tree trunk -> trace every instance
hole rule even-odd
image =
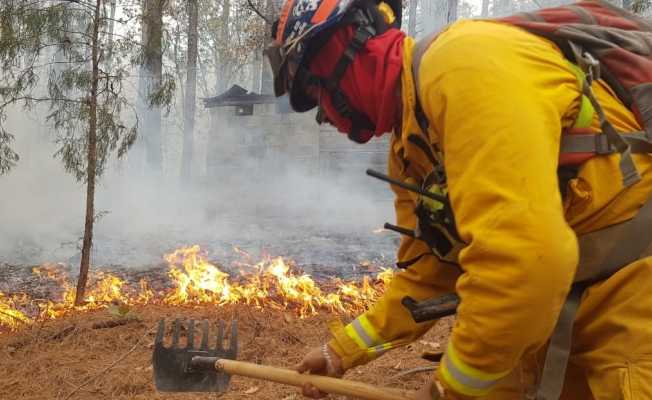
[[[222,55],[216,46],[215,48],[216,90],[216,94],[219,94],[223,92],[227,89],[227,77],[229,69],[229,61],[226,56],[226,52],[222,52]],[[230,13],[231,9],[229,0],[224,0],[222,3],[222,12],[221,21],[222,31],[221,33],[223,40],[227,40],[229,33]]]
[[[147,92],[148,76],[144,63],[139,66],[136,106],[139,123],[138,129],[139,131],[138,137],[133,149],[130,153],[129,162],[135,173],[140,176],[143,172],[145,159],[147,152],[147,145],[148,141],[146,135],[147,133],[144,128],[146,115],[149,110],[147,98]],[[142,15],[141,24],[141,32],[140,44],[144,50],[148,42],[148,37],[147,18],[145,18],[147,11],[147,0],[140,1]]]
[[[196,91],[199,91],[201,88],[201,97],[206,98],[211,96],[216,93],[209,92],[208,81],[207,77],[209,76],[208,67],[205,62],[202,62],[201,54],[198,54],[197,61],[197,69],[198,73],[197,80],[197,85],[198,87]]]
[[[257,93],[262,93],[262,66],[263,60],[258,47],[255,49],[254,59],[252,67],[252,86],[251,90]]]
[[[482,0],[482,6],[481,17],[483,18],[487,18],[489,15],[489,0]]]
[[[448,6],[447,23],[449,24],[457,20],[458,16],[457,14],[458,8],[458,0],[448,0]]]
[[[263,56],[264,46],[262,46],[256,51],[261,64],[261,81],[260,94],[274,94],[273,83],[273,75],[271,67],[267,61],[266,57]],[[274,8],[274,4],[272,0],[266,0],[266,8],[265,13],[268,21],[273,21],[275,15]],[[271,24],[265,22],[264,31],[267,38],[271,33]]]
[[[493,16],[498,17],[500,17],[508,15],[511,11],[511,4],[512,6],[511,0],[495,0],[493,3]]]
[[[181,177],[182,181],[186,182],[191,178],[194,140],[194,132],[196,104],[197,69],[198,47],[198,0],[188,0],[187,4],[188,8],[188,35],[187,58],[187,68],[186,89],[184,107],[184,130]]]
[[[417,15],[417,10],[418,0],[409,0],[408,27],[408,35],[412,37],[416,37]]]
[[[92,38],[92,64],[91,89],[88,97],[89,111],[89,123],[87,157],[87,183],[86,206],[85,224],[79,276],[77,284],[75,299],[75,305],[79,306],[83,304],[85,296],[85,292],[88,276],[93,238],[95,181],[96,175],[97,147],[97,115],[99,68],[99,29],[101,4],[102,0],[96,0],[95,7]]]
[[[176,88],[179,92],[181,98],[185,100],[185,90],[183,82],[183,68],[180,61],[180,56],[181,34],[181,28],[177,25],[175,32],[174,39],[172,43],[173,54],[175,67],[175,71],[176,77],[178,84]]]
[[[202,98],[205,98],[213,96],[218,93],[212,92],[208,85],[210,73],[208,71],[208,66],[206,62],[202,62],[202,55],[197,52],[196,83],[196,93],[200,93]],[[202,8],[202,2],[198,0],[197,3],[198,14],[197,19],[197,26],[206,26],[210,24],[208,17]],[[199,40],[199,32],[197,28],[197,43]]]
[[[144,60],[141,76],[145,83],[141,85],[144,90],[143,96],[145,104],[142,108],[143,116],[142,120],[143,126],[142,131],[144,135],[147,165],[155,172],[162,172],[162,162],[161,121],[162,115],[160,106],[150,106],[149,99],[151,95],[160,89],[162,78],[162,60],[163,10],[166,0],[144,0],[143,30]]]
[[[112,72],[112,64],[113,52],[114,38],[115,20],[117,4],[117,0],[108,0],[110,5],[109,19],[108,24],[108,42],[106,59],[107,65],[107,70]]]
[[[440,31],[443,28],[450,22],[451,15],[450,10],[451,0],[429,0],[421,2],[421,10],[419,18],[420,32],[421,35],[427,35],[431,33]]]

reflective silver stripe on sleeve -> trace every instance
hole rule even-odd
[[[374,341],[369,337],[367,333],[362,326],[359,320],[355,319],[351,324],[355,330],[355,331],[362,340],[366,345],[369,348],[375,345]]]
[[[376,354],[377,355],[381,355],[390,349],[391,348],[384,344],[383,345],[379,345],[372,348],[372,349]]]

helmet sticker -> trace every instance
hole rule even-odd
[[[295,6],[293,10],[293,16],[298,17],[305,13],[312,12],[317,10],[319,4],[319,0],[299,0]]]
[[[322,1],[317,10],[312,17],[311,22],[315,24],[321,23],[327,20],[331,16],[333,12],[339,4],[338,5],[338,0],[322,0]]]
[[[351,2],[351,0],[341,0],[338,5],[338,10],[337,12],[338,14],[346,10]]]
[[[294,39],[302,34],[308,26],[308,23],[305,21],[297,20],[294,24],[289,35],[288,36],[286,40],[286,45],[291,45],[292,44]]]
[[[283,33],[285,30],[289,15],[291,9],[294,2],[294,0],[287,0],[281,12],[277,29],[276,36],[276,41],[283,43]]]

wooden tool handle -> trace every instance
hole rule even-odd
[[[224,359],[219,359],[215,364],[217,371],[223,371],[230,375],[236,375],[269,381],[300,387],[307,383],[311,383],[320,390],[327,393],[343,395],[368,400],[409,400],[414,399],[414,392],[398,389],[378,387],[359,382],[316,375],[301,374],[296,371],[244,362]]]

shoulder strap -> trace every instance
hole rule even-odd
[[[583,84],[583,94],[589,99],[600,119],[601,125],[600,141],[607,143],[607,151],[620,153],[620,165],[624,186],[629,186],[639,181],[640,176],[630,154],[637,152],[649,153],[652,146],[652,56],[652,26],[651,22],[601,0],[585,1],[570,5],[545,9],[526,14],[518,14],[498,20],[522,28],[532,33],[546,38],[557,44],[567,58],[578,65],[587,75],[586,83]],[[604,112],[596,101],[591,90],[591,81],[599,78],[604,79],[618,97],[635,115],[642,128],[644,136],[629,140],[625,139],[604,116]],[[601,154],[596,145],[594,155]]]
[[[591,86],[594,80],[600,79],[601,63],[592,56],[590,52],[585,51],[581,46],[569,39],[568,44],[573,52],[575,60],[580,67],[586,74],[582,89],[583,95],[587,97],[590,101],[599,118],[601,131],[599,136],[603,135],[607,142],[609,148],[614,148],[620,155],[620,167],[623,184],[626,188],[640,181],[641,177],[631,156],[632,152],[632,148],[629,142],[624,139],[620,132],[618,132],[611,122],[607,119],[606,114],[594,94]]]
[[[562,138],[560,152],[564,154],[569,153],[590,153],[600,155],[614,154],[617,150],[609,145],[606,135],[589,133],[591,134],[565,134]],[[645,132],[634,132],[620,135],[630,146],[632,154],[643,153],[652,153],[652,142],[648,140]]]
[[[423,133],[427,135],[429,123],[421,105],[419,93],[419,68],[424,54],[437,37],[438,32],[433,32],[417,42],[414,48],[412,58],[412,64],[411,68],[414,85],[415,95],[415,116],[418,124]]]

